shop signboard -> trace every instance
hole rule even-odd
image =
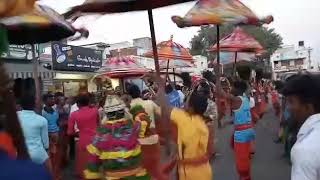
[[[101,68],[102,64],[102,51],[93,49],[76,46],[74,46],[63,44],[59,42],[54,42],[51,44],[52,52],[52,58],[53,68],[54,70],[65,71],[72,71],[89,72],[93,72]]]
[[[28,60],[32,60],[33,58],[32,50],[32,46],[30,45],[9,45],[8,51],[2,53],[1,56],[2,58],[7,59],[15,59]]]

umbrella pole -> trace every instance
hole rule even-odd
[[[217,81],[216,85],[216,89],[221,89],[221,83],[220,79],[221,75],[220,62],[220,29],[219,25],[216,26],[217,34],[216,40],[217,42],[217,69],[216,73],[217,71],[216,78],[217,78],[216,83]],[[216,99],[218,112],[221,112],[219,111],[221,107],[220,104],[220,96],[218,92]],[[221,127],[221,121],[219,117],[218,120],[218,127]]]
[[[152,40],[153,55],[154,57],[155,69],[158,76],[160,76],[160,68],[159,64],[158,55],[156,44],[156,40],[154,27],[154,23],[153,18],[152,9],[149,9],[148,12],[149,23],[151,36]]]
[[[170,64],[169,60],[169,58],[167,62],[166,76],[166,82],[167,80],[170,84],[169,70],[169,62]]]
[[[235,52],[235,57],[233,69],[233,73],[236,78],[237,72],[237,68],[236,70],[237,66],[237,60],[238,52]]]
[[[176,85],[176,81],[175,72],[175,68],[173,68],[174,81],[174,85]]]
[[[35,84],[35,101],[36,107],[35,105],[36,111],[37,113],[41,113],[41,97],[40,82],[38,72],[38,58],[37,60],[35,50],[35,46],[33,43],[31,47],[32,47],[33,63],[33,76]],[[40,53],[39,56],[40,58]]]
[[[217,65],[218,63],[217,69],[217,73],[218,71],[217,76],[221,77],[219,76],[221,76],[220,72],[221,74],[220,69],[220,41],[219,43],[220,39],[220,30],[219,25],[216,26],[217,34],[216,40],[217,42]]]

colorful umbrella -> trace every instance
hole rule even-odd
[[[182,62],[180,61],[192,61],[192,56],[186,48],[185,48],[181,45],[173,41],[173,36],[171,36],[170,40],[161,42],[157,45],[158,57],[162,60],[167,61],[167,63],[166,68],[168,73],[169,69],[170,68],[174,69],[173,70],[174,75],[175,73],[175,68],[180,68],[178,67],[172,66],[176,64],[178,65],[182,65]],[[145,56],[148,57],[154,58],[154,56],[153,51],[150,51],[146,53]],[[174,77],[174,83],[175,81],[175,75]],[[169,61],[174,61],[173,63]],[[186,63],[183,64],[186,65]]]
[[[173,41],[173,36],[171,36],[170,40],[161,42],[157,46],[158,55],[159,59],[164,60],[170,60],[168,61],[175,60],[180,60],[191,61],[193,60],[192,56],[187,49],[182,46],[182,45],[177,43]],[[144,56],[152,58],[154,58],[154,56],[153,51],[146,52]]]
[[[106,76],[112,78],[121,78],[137,76],[141,76],[149,72],[149,70],[144,67],[136,62],[132,57],[126,56],[124,57],[117,57],[111,58],[107,60],[106,61],[102,68],[97,71],[97,77],[102,76]]]
[[[219,58],[220,52],[220,38],[219,25],[227,24],[242,25],[257,25],[268,24],[272,22],[274,17],[268,16],[265,18],[260,19],[254,14],[252,10],[251,10],[238,0],[199,0],[196,4],[185,16],[186,17],[173,16],[172,19],[177,25],[179,27],[197,26],[214,24],[217,25],[217,57],[218,65],[220,62],[220,56]]]
[[[9,17],[0,19],[0,23],[4,25],[8,32],[8,38],[10,43],[17,44],[25,44],[29,43],[33,44],[38,43],[42,43],[50,41],[57,41],[67,37],[73,36],[78,30],[76,29],[60,15],[52,9],[46,6],[36,4],[33,10],[29,12],[19,16]],[[81,33],[83,32],[83,29],[80,29]],[[88,36],[88,34],[85,35]]]
[[[220,51],[229,52],[234,52],[234,74],[236,71],[236,65],[238,58],[238,52],[248,52],[259,53],[263,51],[263,48],[259,42],[249,35],[244,32],[240,27],[236,27],[233,32],[221,40],[220,41]],[[211,47],[207,50],[212,52],[212,51],[216,52],[217,50],[217,44],[216,44]],[[220,62],[224,61],[221,57]]]
[[[239,27],[236,27],[233,32],[221,40],[220,41],[220,51],[231,52],[251,52],[258,53],[264,50],[263,49],[263,48],[259,42],[251,36],[246,33]],[[214,45],[207,50],[209,51],[217,51],[217,44]]]
[[[273,20],[273,16],[267,16],[266,18],[260,19],[247,7],[244,4],[237,0],[199,0],[196,4],[185,16],[186,17],[173,16],[172,19],[179,27],[196,26],[206,25],[213,24],[217,25],[228,24],[236,24],[234,25],[243,24],[260,25],[265,23],[270,24]]]

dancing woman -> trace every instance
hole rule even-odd
[[[157,98],[164,115],[169,117],[162,119],[170,119],[171,123],[175,124],[178,130],[177,141],[178,151],[176,157],[176,164],[178,167],[178,179],[181,180],[191,179],[212,180],[212,172],[211,167],[209,161],[208,151],[208,147],[209,131],[203,116],[207,108],[208,104],[207,97],[202,93],[194,90],[188,98],[186,104],[185,109],[173,108],[169,106],[166,98],[165,97],[164,80],[157,76],[157,81],[159,84],[159,89]],[[168,121],[167,124],[171,124]]]

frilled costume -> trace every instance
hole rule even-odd
[[[90,155],[86,170],[84,172],[86,179],[96,179],[119,180],[135,179],[136,180],[146,180],[151,179],[143,165],[143,163],[141,146],[138,139],[144,138],[150,122],[148,117],[141,117],[145,115],[145,113],[141,111],[137,111],[140,118],[130,119],[124,119],[124,106],[119,100],[114,97],[107,97],[105,112],[108,119],[103,121],[101,126],[97,130],[96,134],[91,144],[87,148]],[[133,107],[139,110],[140,107]]]

